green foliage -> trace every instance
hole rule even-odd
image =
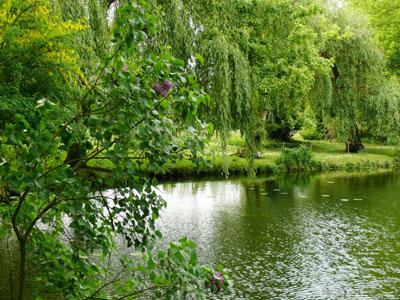
[[[53,4],[54,9],[61,15],[63,19],[76,21],[81,20],[85,20],[89,30],[86,31],[75,40],[79,46],[77,50],[79,52],[80,60],[82,61],[94,63],[98,58],[103,56],[110,46],[111,31],[107,21],[108,3],[111,1],[85,0],[55,0]],[[85,69],[94,71],[91,66],[84,66]]]
[[[315,100],[324,116],[326,123],[333,122],[335,131],[339,140],[361,145],[359,130],[365,120],[365,110],[368,99],[378,91],[380,85],[384,80],[384,60],[382,54],[372,40],[372,36],[364,19],[350,10],[336,8],[327,11],[328,22],[326,28],[320,36],[325,39],[322,55],[333,62],[331,69],[328,74],[331,79],[330,83],[326,84],[326,75],[322,75],[316,78],[320,82],[314,87],[324,89],[320,92],[313,95],[317,96],[325,92],[331,99],[321,98]],[[326,19],[322,16],[321,23]]]
[[[369,16],[369,22],[374,29],[374,33],[382,48],[386,56],[388,65],[390,71],[397,75],[400,75],[400,33],[398,29],[400,28],[400,20],[399,15],[400,11],[400,7],[397,1],[385,0],[376,1],[372,0],[351,0],[350,2],[356,7],[367,13]]]
[[[300,131],[301,136],[305,139],[308,140],[322,140],[325,138],[326,134],[324,126],[322,120],[317,120],[317,118],[310,109],[304,112],[302,117],[302,127]]]
[[[151,285],[155,287],[159,286],[164,290],[155,292],[155,297],[166,297],[169,299],[182,299],[191,298],[198,299],[205,298],[204,291],[207,290],[217,292],[217,286],[213,283],[211,279],[215,272],[214,270],[203,266],[198,266],[198,263],[195,244],[186,238],[182,238],[178,244],[171,243],[167,251],[159,251],[156,258],[151,255],[146,256],[147,265],[138,269],[146,274],[150,277]],[[228,291],[228,281],[226,277],[223,288],[226,291]]]
[[[34,108],[36,101],[42,97],[62,98],[70,89],[72,82],[76,81],[80,72],[78,65],[78,57],[75,52],[74,41],[86,28],[82,22],[63,21],[59,15],[54,14],[50,0],[26,1],[19,0],[13,1],[8,0],[2,2],[0,6],[0,25],[2,29],[0,33],[0,56],[2,62],[0,66],[0,129],[4,126],[4,122],[11,119],[13,115],[18,113],[28,116]]]
[[[189,63],[212,98],[209,105],[201,110],[203,117],[213,121],[217,130],[223,135],[222,142],[226,144],[228,131],[238,128],[245,137],[247,144],[254,156],[260,138],[266,133],[272,138],[289,139],[301,126],[302,117],[305,107],[311,107],[312,114],[318,117],[318,132],[330,124],[335,124],[335,138],[361,145],[360,131],[371,131],[364,123],[374,117],[366,115],[366,104],[373,95],[379,94],[380,85],[385,81],[384,62],[383,55],[376,45],[367,23],[360,15],[347,9],[310,0],[299,1],[294,5],[292,1],[283,0],[277,1],[262,0],[256,1],[170,1],[157,1],[157,8],[161,15],[162,33],[158,38],[171,45],[172,51],[195,63]],[[205,58],[195,62],[195,57]]]
[[[273,138],[288,139],[300,126],[300,114],[304,109],[305,102],[313,84],[315,72],[326,65],[326,59],[319,55],[319,45],[315,31],[310,24],[319,12],[318,6],[312,1],[298,1],[295,6],[291,1],[257,1],[252,5],[247,5],[246,20],[246,25],[251,28],[250,51],[252,70],[255,74],[255,82],[254,87],[258,92],[258,108],[268,135]]]
[[[172,245],[166,256],[159,254],[157,264],[150,259],[152,252],[146,250],[160,234],[155,229],[155,221],[165,203],[153,189],[155,181],[147,174],[161,172],[166,162],[183,158],[188,151],[194,161],[200,162],[208,127],[197,118],[198,107],[207,100],[192,74],[182,66],[182,62],[166,52],[159,55],[147,48],[156,21],[149,13],[147,3],[126,2],[118,8],[113,27],[114,44],[92,82],[81,89],[81,95],[78,101],[79,107],[65,115],[65,107],[61,101],[52,101],[51,95],[38,101],[29,118],[22,114],[16,114],[14,120],[6,121],[0,149],[0,216],[9,232],[13,230],[20,250],[18,299],[24,299],[25,276],[39,284],[30,290],[38,297],[53,294],[66,299],[80,299],[98,293],[114,297],[141,294],[148,290],[156,292],[160,297],[178,295],[202,295],[211,270],[197,266],[193,243],[183,239],[179,245]],[[118,272],[108,259],[121,245],[120,240],[137,251],[145,251],[148,270],[154,273],[137,274],[136,269],[127,280],[119,278]],[[112,175],[96,167],[104,160],[112,162]],[[166,94],[159,93],[153,86],[159,83],[171,83]],[[72,159],[64,160],[65,154],[76,147],[80,153]],[[133,262],[121,254],[126,267]],[[25,259],[34,273],[26,273]],[[104,191],[104,185],[115,187],[113,191]],[[163,288],[156,290],[154,284],[164,284]],[[43,19],[50,18],[49,11],[45,11]],[[65,99],[65,103],[73,103],[72,99]],[[63,49],[64,40],[57,46]],[[51,27],[51,23],[41,25]]]
[[[279,1],[189,1],[185,2],[172,0],[170,1],[158,1],[162,18],[163,34],[159,38],[170,44],[173,50],[188,59],[193,59],[198,52],[206,61],[201,60],[193,67],[201,82],[211,97],[210,105],[201,110],[203,118],[207,118],[215,124],[215,128],[222,136],[222,145],[226,146],[228,132],[233,129],[239,129],[245,138],[250,160],[254,158],[256,149],[260,147],[266,131],[272,135],[277,133],[284,139],[289,138],[293,132],[300,127],[300,114],[314,81],[315,73],[328,65],[328,60],[319,54],[318,37],[310,23],[320,11],[314,1],[301,1],[294,4],[290,1],[283,0]]]
[[[394,145],[398,145],[400,142],[400,84],[396,79],[392,78],[393,79],[386,79],[381,85],[377,93],[373,95],[365,101],[365,126],[370,128],[369,131],[378,141]]]
[[[302,171],[311,170],[316,167],[316,163],[314,159],[312,154],[311,149],[305,146],[301,146],[298,148],[286,148],[282,150],[282,155],[277,159],[277,164],[279,168],[290,171],[291,170]]]
[[[167,249],[163,250],[146,249],[142,252],[132,252],[124,256],[113,252],[111,256],[112,263],[104,262],[105,270],[98,269],[98,265],[91,263],[81,252],[79,257],[72,256],[70,261],[64,262],[64,270],[56,268],[42,271],[39,276],[35,276],[35,283],[40,287],[46,286],[45,290],[42,288],[35,291],[36,295],[50,296],[52,291],[63,289],[65,297],[73,299],[90,299],[127,297],[140,298],[144,297],[174,299],[183,299],[187,298],[204,299],[213,292],[217,292],[216,287],[211,280],[216,270],[198,264],[196,250],[196,245],[183,237],[178,243],[171,243]],[[59,280],[46,281],[46,276],[44,271],[49,271],[53,277]],[[227,276],[223,286],[224,292],[228,292],[229,281]],[[82,274],[90,277],[92,281],[82,280]],[[88,260],[87,265],[82,263],[77,266],[76,260],[83,261]],[[62,251],[56,251],[55,255],[63,255]],[[55,249],[64,249],[63,247],[59,248],[51,245]],[[51,242],[58,241],[52,238]],[[81,272],[76,272],[78,267]],[[72,284],[73,281],[81,282]],[[80,288],[76,289],[77,284]],[[70,290],[66,290],[69,286]]]
[[[312,0],[266,0],[244,1],[174,0],[160,1],[132,0],[120,1],[114,21],[108,26],[106,17],[110,1],[74,0],[3,0],[0,5],[0,127],[0,216],[4,224],[1,233],[14,232],[20,251],[20,299],[24,298],[25,258],[36,276],[26,275],[38,284],[32,293],[45,297],[50,293],[68,299],[103,297],[145,296],[164,298],[204,298],[208,289],[217,289],[210,280],[214,270],[198,265],[194,244],[185,239],[165,250],[155,251],[151,245],[160,234],[155,230],[155,221],[165,203],[154,190],[155,179],[151,175],[168,173],[174,166],[189,174],[208,172],[209,167],[194,169],[204,163],[203,149],[216,129],[225,151],[231,146],[248,146],[248,160],[236,157],[230,158],[233,174],[247,170],[270,171],[272,163],[268,159],[253,161],[266,133],[286,139],[303,124],[302,133],[305,138],[321,138],[326,128],[341,141],[360,143],[361,133],[365,132],[386,143],[398,144],[400,133],[400,88],[396,78],[388,78],[383,54],[376,44],[368,24],[359,14]],[[385,49],[391,72],[395,73],[398,60],[396,22],[392,13],[383,16],[377,12],[380,5],[367,1],[365,5],[358,4],[372,16],[370,22],[376,31],[375,35]],[[284,170],[311,170],[317,167],[310,149],[303,146],[295,149],[284,149],[277,163]],[[122,254],[119,268],[110,261],[110,256],[119,256],[117,240],[122,241],[135,252],[133,258]],[[228,158],[215,158],[215,173],[226,171]],[[373,167],[373,163],[367,161],[346,161],[348,168]],[[243,138],[228,142],[231,130],[239,132]],[[115,187],[113,191],[104,191],[104,186]],[[396,11],[397,7],[383,1],[390,8]]]

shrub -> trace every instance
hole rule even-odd
[[[306,170],[310,170],[314,169],[317,165],[316,161],[314,159],[310,148],[303,146],[298,147],[300,148],[292,148],[294,149],[287,148],[283,149],[281,156],[277,159],[277,164],[281,169],[288,170],[296,170],[301,171]]]

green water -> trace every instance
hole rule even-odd
[[[256,180],[240,179],[221,181],[204,181],[161,185],[160,190],[169,203],[158,224],[167,240],[175,240],[182,236],[187,236],[198,243],[200,262],[211,264],[222,264],[229,269],[235,283],[235,293],[231,298],[266,299],[400,299],[400,175],[392,173],[362,175],[341,173],[299,177],[291,176],[278,179],[260,179]]]

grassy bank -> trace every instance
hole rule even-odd
[[[326,141],[295,141],[295,143],[308,145],[312,151],[316,164],[315,171],[341,170],[386,169],[390,168],[394,166],[397,152],[395,147],[385,145],[365,144],[365,149],[359,153],[355,154],[344,152],[344,143],[338,143]],[[159,177],[173,179],[171,178],[216,176],[223,176],[224,165],[228,167],[230,175],[242,175],[247,174],[249,166],[247,159],[239,156],[240,150],[245,144],[237,137],[228,142],[227,153],[224,157],[216,150],[216,146],[212,144],[206,153],[209,160],[209,165],[198,167],[189,160],[184,160],[174,163],[170,163],[165,166],[165,174],[158,174]],[[294,146],[293,144],[273,142],[275,143],[265,143],[261,152],[261,157],[255,160],[254,167],[256,174],[270,174],[277,170],[277,159],[280,157],[282,148]]]

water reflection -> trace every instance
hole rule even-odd
[[[400,299],[400,291],[400,177],[393,173],[366,175],[342,173],[254,180],[240,179],[225,181],[210,181],[168,184],[161,185],[160,189],[169,204],[158,223],[167,240],[175,240],[185,234],[199,244],[199,256],[202,262],[214,264],[221,263],[231,270],[236,283],[236,296],[257,299],[285,298],[294,299]]]

